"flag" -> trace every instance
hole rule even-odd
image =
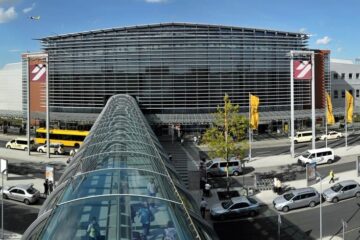
[[[258,105],[259,107],[259,98],[257,96],[250,94],[250,126],[252,129],[256,129],[258,128],[259,120]]]
[[[335,123],[335,121],[332,108],[331,98],[329,94],[327,93],[326,92],[327,108],[327,117],[326,115],[327,120],[327,124],[331,125]]]
[[[347,122],[348,123],[352,123],[353,121],[353,98],[352,94],[349,93],[351,92],[346,91],[346,106],[345,119]]]

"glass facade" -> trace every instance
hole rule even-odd
[[[74,112],[93,113],[100,112],[109,97],[115,94],[129,94],[135,98],[144,114],[195,114],[212,113],[222,103],[224,94],[228,93],[233,103],[239,104],[243,112],[247,112],[249,92],[261,98],[260,111],[277,111],[288,110],[290,105],[290,61],[287,55],[290,50],[307,50],[308,36],[304,34],[278,31],[224,26],[181,23],[166,23],[162,24],[118,28],[48,37],[42,39],[43,48],[49,55],[50,99],[52,112]],[[296,109],[306,109],[310,104],[310,81],[295,81],[295,99]]]
[[[137,104],[135,99],[127,95],[117,95],[110,98],[81,147],[60,179],[55,190],[47,199],[40,210],[38,219],[28,228],[22,239],[86,239],[94,232],[103,239],[140,239],[140,235],[147,235],[148,239],[163,239],[167,228],[176,231],[177,239],[217,239],[216,235],[208,224],[201,218],[198,205],[183,185],[180,178],[169,163],[165,153]]]

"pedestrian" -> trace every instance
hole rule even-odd
[[[88,226],[87,230],[88,238],[90,240],[95,240],[99,239],[100,233],[100,229],[99,225],[96,220],[96,217],[92,217],[92,219],[89,225]]]
[[[48,196],[46,195],[48,195],[49,183],[47,178],[43,184],[44,186],[44,195]]]
[[[196,145],[197,143],[197,136],[194,136],[193,139],[193,141]]]
[[[157,187],[155,183],[154,178],[151,178],[147,186],[148,195],[151,196],[156,196],[157,192]]]
[[[49,194],[51,194],[52,190],[53,192],[54,185],[52,181],[49,181],[48,186]]]
[[[181,143],[182,146],[184,142],[184,139],[182,137],[180,141]]]
[[[208,204],[206,200],[203,198],[202,199],[200,203],[200,209],[201,215],[204,219],[205,217],[206,209]]]
[[[335,182],[334,177],[335,177],[334,172],[332,169],[329,174],[330,179],[329,183],[333,182],[334,183]]]
[[[167,226],[168,227],[164,229],[164,236],[163,240],[176,240],[177,238],[177,233],[175,227],[174,229],[174,225],[172,221],[168,221]]]
[[[282,183],[280,179],[277,179],[277,187],[276,185],[277,189],[277,193],[280,194],[282,193]]]
[[[273,183],[273,191],[276,193],[278,193],[278,179],[275,177],[274,176]]]
[[[151,220],[151,214],[152,214],[148,206],[147,202],[144,202],[142,207],[140,208],[139,213],[140,223],[142,224],[143,230],[143,238],[146,240],[149,233]]]
[[[205,177],[201,177],[200,182],[200,188],[203,192],[205,188],[206,181]]]
[[[211,196],[210,195],[211,184],[210,186],[210,184],[206,182],[204,188],[204,190],[203,195],[207,197]]]

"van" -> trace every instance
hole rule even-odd
[[[334,160],[335,159],[334,150],[330,148],[319,148],[321,149],[309,150],[300,155],[298,159],[298,163],[302,165],[310,164],[311,163],[322,164],[326,163],[331,164]]]
[[[315,207],[319,202],[320,204],[320,195],[315,189],[311,187],[306,187],[308,188],[303,188],[289,191],[278,197],[274,199],[273,204],[276,209],[280,211],[287,212],[291,209],[294,209],[302,207]]]
[[[312,141],[312,131],[304,131],[302,132],[297,132],[295,136],[294,137],[294,143],[296,143],[307,142]]]
[[[206,165],[207,176],[226,176],[226,168],[227,162],[223,159],[214,159],[207,162]],[[228,170],[229,168],[229,174],[232,175],[238,176],[238,175],[242,174],[241,161],[235,158],[233,158],[229,160]]]
[[[25,138],[15,138],[17,139],[10,140],[10,141],[6,143],[6,148],[9,149],[17,149],[27,151],[28,149],[28,140]],[[35,148],[35,144],[34,140],[30,140],[30,150],[34,150]]]

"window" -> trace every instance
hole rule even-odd
[[[341,92],[342,98],[345,98],[345,90],[342,90]]]
[[[349,73],[349,79],[352,79],[352,73]]]
[[[341,79],[345,79],[345,73],[341,73]]]
[[[216,164],[218,163],[214,164],[210,167],[213,168],[218,168],[218,164]]]
[[[295,197],[294,196],[293,200],[296,201],[301,199],[301,195],[299,195]]]
[[[19,188],[17,193],[23,195],[25,195],[25,193],[22,189],[21,191]]]
[[[334,90],[334,99],[337,99],[338,97],[338,91],[336,90]]]
[[[333,76],[334,79],[338,79],[339,77],[338,73],[335,72]]]
[[[356,186],[356,184],[352,184],[354,185],[350,185],[343,188],[343,191],[347,191],[355,188]]]
[[[359,79],[359,73],[356,73],[356,79]]]

